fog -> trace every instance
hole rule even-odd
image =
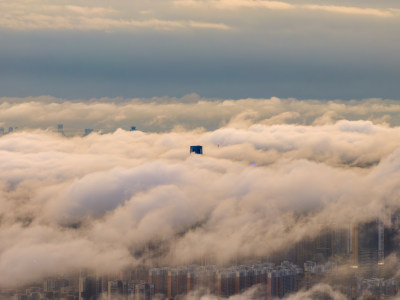
[[[58,123],[64,124],[64,130],[67,136],[83,133],[83,128],[91,128],[105,132],[112,132],[119,128],[128,129],[132,126],[136,126],[140,131],[163,132],[200,129],[213,130],[223,127],[247,128],[255,124],[274,125],[285,124],[308,125],[331,125],[341,120],[357,121],[362,120],[370,121],[374,124],[400,126],[400,104],[395,100],[374,98],[370,99],[345,101],[341,100],[298,100],[294,98],[242,99],[237,100],[204,98],[196,94],[189,94],[180,98],[166,97],[140,98],[104,98],[85,100],[69,100],[48,96],[21,98],[4,97],[0,99],[0,127],[17,127],[21,129],[39,128],[44,129],[54,129]]]
[[[10,286],[33,282],[51,274],[70,273],[86,267],[101,272],[113,272],[143,263],[187,264],[207,256],[222,265],[238,257],[263,257],[285,249],[303,238],[316,236],[323,228],[347,228],[353,223],[381,219],[388,223],[390,211],[399,208],[400,130],[395,121],[400,107],[395,101],[374,99],[347,102],[286,99],[238,100],[197,99],[198,95],[190,95],[183,99],[125,99],[81,101],[65,101],[61,99],[3,99],[0,109],[0,115],[4,128],[12,123],[20,129],[0,137],[0,275],[0,286]],[[104,132],[81,137],[77,128],[95,128]],[[189,154],[189,145],[203,145],[204,155]],[[64,123],[66,136],[53,131],[57,123]],[[143,251],[149,244],[157,246],[154,253]],[[138,131],[127,131],[128,125],[137,125]],[[331,289],[326,286],[318,286],[313,289]],[[343,299],[332,290],[335,299]]]

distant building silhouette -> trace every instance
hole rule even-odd
[[[82,136],[86,136],[93,132],[93,129],[85,129],[84,131],[84,135]]]
[[[129,299],[140,300],[149,300],[153,299],[154,293],[154,285],[146,283],[142,283],[140,284],[135,284],[131,290],[134,294],[134,297],[130,297]]]
[[[8,133],[12,133],[14,131],[13,127],[9,127],[8,132]]]
[[[382,222],[380,219],[366,223],[354,225],[352,231],[352,263],[354,268],[362,268],[364,275],[371,276],[377,272],[376,268],[383,265],[384,257],[384,227]]]
[[[193,145],[195,146],[190,146],[190,154],[192,153],[199,154],[203,154],[203,147],[200,145]]]
[[[135,126],[131,126],[130,131],[136,131],[136,127]]]
[[[170,267],[152,268],[149,272],[149,281],[152,286],[154,283],[154,293],[162,297],[162,299],[182,299],[182,297],[193,291],[200,290],[205,290],[217,296],[226,298],[243,292],[254,285],[258,285],[260,291],[265,297],[259,299],[268,299],[282,298],[289,293],[297,291],[300,287],[303,271],[300,267],[287,261],[283,261],[280,266],[269,263],[262,263],[250,265],[244,265],[228,267],[219,267],[211,265],[205,266],[194,265],[174,268]]]
[[[63,124],[58,124],[57,127],[57,132],[63,135],[64,135]]]
[[[97,288],[96,277],[92,276],[80,276],[79,279],[79,300],[94,300],[98,299]]]
[[[117,280],[113,281],[109,281],[108,284],[108,295],[107,299],[109,300],[120,299],[127,299],[128,293],[128,282],[126,281],[120,280]]]

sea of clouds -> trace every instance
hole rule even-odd
[[[316,236],[324,228],[349,228],[350,224],[382,218],[389,226],[391,212],[400,207],[400,126],[400,103],[392,100],[372,99],[353,101],[328,101],[285,99],[254,99],[232,100],[203,99],[196,95],[189,95],[181,98],[64,100],[50,97],[14,99],[2,97],[0,107],[0,127],[18,126],[18,130],[0,137],[0,286],[27,284],[53,274],[64,274],[86,268],[102,272],[113,272],[143,263],[146,246],[152,245],[159,252],[150,254],[159,263],[181,265],[211,256],[219,264],[225,264],[238,257],[264,257],[283,250],[304,238]],[[189,145],[203,145],[204,155],[189,155]],[[81,133],[85,127],[101,130],[84,137]],[[58,123],[64,123],[65,136],[54,131]],[[134,124],[139,130],[127,131]],[[314,289],[331,289],[323,285]]]

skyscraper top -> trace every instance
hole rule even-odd
[[[203,147],[200,145],[193,145],[195,146],[190,146],[190,155],[193,151],[193,153],[198,154],[203,154]]]

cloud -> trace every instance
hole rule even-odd
[[[370,107],[375,105],[377,115],[398,112],[398,103],[376,99],[352,102],[297,101],[293,99],[243,100],[207,100],[191,95],[192,103],[181,103],[181,99],[169,98],[146,100],[94,100],[84,102],[45,98],[25,102],[20,99],[9,99],[1,103],[0,112],[5,121],[24,119],[30,126],[53,122],[62,116],[80,124],[80,118],[99,124],[111,123],[113,129],[123,118],[132,121],[132,112],[150,119],[162,112],[176,125],[197,115],[200,120],[217,124],[213,129],[162,128],[159,132],[112,130],[104,134],[93,133],[85,137],[77,135],[66,137],[49,130],[21,129],[0,138],[0,273],[8,276],[0,278],[1,286],[30,282],[52,273],[69,273],[81,268],[97,269],[101,273],[143,263],[146,258],[140,254],[147,245],[152,244],[155,252],[150,255],[167,264],[187,264],[206,256],[217,263],[227,263],[237,257],[264,257],[287,248],[297,241],[318,235],[325,228],[346,229],[353,223],[367,221],[386,216],[399,207],[398,201],[400,168],[400,127],[371,122]],[[338,120],[319,125],[312,125],[314,119],[330,110],[335,110]],[[189,155],[189,145],[203,144],[204,156]],[[243,106],[252,111],[242,115]],[[284,110],[294,112],[282,116]],[[198,113],[204,110],[213,114]]]
[[[190,21],[189,24],[190,27],[197,28],[206,28],[213,29],[228,30],[232,28],[224,24],[220,23],[216,23],[198,22]]]
[[[303,9],[313,11],[322,11],[339,14],[344,14],[374,17],[394,17],[397,10],[389,8],[385,9],[361,7],[330,5],[302,4],[292,4],[288,2],[259,0],[235,0],[231,1],[227,0],[176,0],[172,3],[179,6],[198,7],[210,7],[220,9],[230,9],[253,8],[258,8],[270,10],[296,10]]]
[[[12,29],[23,30],[49,29],[52,30],[97,30],[104,31],[118,29],[130,30],[140,28],[146,28],[160,30],[170,30],[190,28],[211,29],[225,30],[231,28],[225,24],[219,23],[186,21],[174,21],[157,19],[155,18],[144,20],[124,19],[126,20],[101,17],[76,17],[54,16],[50,16],[38,14],[30,14],[16,19],[12,16],[8,15],[0,22],[0,26]]]
[[[366,8],[346,6],[326,5],[313,5],[309,4],[311,5],[307,5],[301,6],[304,8],[310,10],[323,11],[333,13],[346,14],[363,16],[384,17],[390,17],[394,16],[394,15],[391,10],[387,10],[370,8]]]
[[[295,294],[289,296],[284,299],[291,300],[295,300],[302,299],[300,300],[309,299],[327,298],[335,300],[343,300],[347,299],[347,297],[339,291],[335,290],[330,286],[326,284],[317,284],[307,291],[301,291]]]
[[[393,17],[398,15],[397,10],[390,8],[375,8],[312,4],[294,4],[282,1],[250,0],[176,0],[162,3],[157,2],[153,4],[139,3],[124,6],[120,3],[116,3],[112,6],[108,5],[91,6],[74,4],[66,4],[66,5],[34,1],[30,2],[19,1],[11,3],[4,2],[0,4],[0,28],[16,30],[93,30],[110,32],[116,30],[137,30],[141,29],[162,30],[182,30],[186,29],[207,30],[227,30],[238,26],[236,17],[227,24],[223,22],[219,15],[199,12],[199,8],[207,10],[228,10],[253,9],[262,9],[274,11],[293,11],[297,13],[301,11],[322,11],[331,13],[363,16],[370,17]],[[189,8],[183,12],[176,8]]]
[[[44,227],[36,226],[28,229],[14,228],[14,233],[17,233],[19,238],[23,238],[18,230],[23,231],[26,235],[39,236],[46,237],[41,241],[32,241],[26,236],[25,243],[18,243],[15,248],[12,246],[1,252],[0,269],[4,271],[7,276],[3,277],[1,281],[2,286],[12,286],[18,282],[33,282],[56,272],[64,273],[74,272],[84,266],[91,268],[95,268],[104,272],[117,271],[126,265],[127,262],[132,260],[127,250],[115,249],[110,248],[102,249],[97,248],[99,245],[94,244],[87,240],[77,237],[69,236],[69,232],[52,231],[54,232],[45,232],[52,229]],[[1,236],[10,240],[10,236],[4,236],[4,229]]]
[[[91,15],[89,16],[98,15],[108,15],[114,13],[116,13],[116,10],[110,8],[98,7],[86,7],[82,6],[66,5],[65,8],[66,9],[77,14],[86,15]]]
[[[335,300],[343,300],[347,299],[345,295],[333,288],[327,284],[317,284],[308,290],[304,291],[302,290],[296,293],[293,293],[283,299],[293,300],[318,299],[324,297]],[[231,296],[226,299],[233,300],[261,299],[264,299],[263,292],[260,287],[256,285],[242,293]],[[198,291],[196,291],[188,295],[183,299],[188,300],[215,300],[220,299],[214,295],[204,294]]]
[[[290,3],[277,1],[253,0],[234,0],[228,1],[230,0],[176,0],[173,2],[177,5],[188,6],[214,6],[220,9],[227,9],[250,8],[264,8],[272,10],[283,10],[292,9],[296,7]]]
[[[237,100],[223,99],[208,99],[192,93],[181,98],[162,97],[158,98],[137,98],[133,99],[115,98],[92,99],[88,101],[79,100],[67,101],[63,99],[45,96],[24,98],[0,98],[0,126],[6,127],[15,126],[22,128],[53,128],[59,123],[63,123],[67,135],[82,133],[84,128],[92,128],[106,132],[111,132],[118,128],[123,128],[127,129],[134,125],[142,131],[171,131],[178,123],[181,128],[191,130],[202,128],[213,130],[229,124],[229,127],[246,128],[256,123],[268,125],[290,124],[303,125],[331,125],[340,120],[361,120],[370,121],[374,124],[393,126],[400,126],[400,106],[396,100],[369,99],[354,101],[329,101],[286,99],[282,99],[274,97],[267,99],[241,99]],[[43,111],[48,111],[44,116]]]
[[[233,300],[238,300],[257,299],[261,299],[260,295],[262,292],[259,286],[255,286],[247,290],[242,293],[231,296],[226,299]],[[186,300],[215,300],[220,299],[218,296],[214,295],[201,293],[200,291],[195,291],[183,298]]]
[[[121,15],[121,11],[112,8],[104,7],[94,7],[71,5],[39,5],[35,6],[28,3],[18,3],[14,4],[0,3],[0,27],[17,30],[38,30],[42,29],[51,30],[93,30],[100,31],[123,30],[133,30],[142,28],[146,28],[156,30],[168,30],[187,29],[191,28],[198,29],[204,29],[225,30],[231,27],[222,23],[204,22],[188,20],[168,20],[157,18],[144,19],[141,17],[137,19],[130,17],[128,18]],[[151,10],[140,10],[139,15],[147,14]]]

